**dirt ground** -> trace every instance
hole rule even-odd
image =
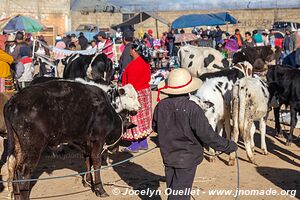
[[[244,148],[243,144],[240,140],[238,154],[239,154],[240,188],[244,195],[240,195],[239,199],[249,200],[256,199],[260,200],[287,199],[300,199],[300,139],[296,140],[292,145],[288,147],[284,145],[285,140],[274,136],[274,122],[269,120],[268,124],[266,141],[269,153],[268,155],[263,155],[260,149],[260,136],[258,132],[255,136],[256,146],[255,158],[258,165],[249,164]],[[164,168],[159,149],[157,148],[150,152],[121,165],[101,171],[101,175],[105,190],[110,196],[106,200],[131,199],[168,199],[164,193],[165,187]],[[220,189],[227,190],[233,190],[233,194],[237,186],[237,170],[236,166],[227,166],[228,155],[223,154],[213,163],[209,163],[206,159],[198,166],[193,188],[196,194],[193,195],[192,199],[205,199],[209,200],[214,199],[234,199],[233,195],[209,195],[212,190]],[[31,199],[76,200],[94,200],[99,199],[90,189],[84,188],[81,182],[82,178],[78,176],[62,179],[39,181],[34,183],[31,195]],[[66,175],[84,171],[84,161],[80,152],[68,147],[64,155],[54,157],[48,153],[44,154],[37,169],[34,174],[34,178],[40,178]],[[129,188],[136,190],[161,190],[161,195],[157,195],[150,197],[143,195],[129,195],[125,193],[128,191],[134,191]],[[113,163],[129,158],[138,154],[119,153],[111,157]],[[271,196],[269,191],[273,190],[279,193],[283,190],[297,190],[296,194],[292,193],[294,197],[286,195],[279,195]],[[152,134],[149,139],[150,148],[155,147],[157,139],[156,135]],[[0,163],[0,167],[3,164],[1,173],[4,181],[7,177],[6,164]],[[261,190],[265,190],[265,195],[256,195],[248,196],[251,190],[258,190],[262,194]],[[7,199],[8,193],[6,187],[0,194],[0,199]],[[296,130],[294,135],[298,136],[300,131]],[[156,99],[155,91],[152,99]],[[2,161],[6,160],[2,156]]]

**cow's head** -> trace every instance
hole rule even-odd
[[[244,62],[240,62],[234,65],[233,68],[235,68],[239,70],[243,73],[245,77],[252,77],[253,67],[249,62],[245,61]]]
[[[109,96],[110,94],[112,104],[114,107],[117,113],[119,113],[123,111],[127,111],[132,115],[136,114],[140,108],[141,107],[139,102],[138,99],[138,95],[134,88],[131,84],[128,84],[122,87],[114,88],[113,88],[108,91]]]
[[[103,53],[101,54],[97,54],[93,57],[88,66],[86,73],[87,77],[93,81],[103,83],[107,85],[110,84],[113,72],[113,64],[111,60],[104,54]]]

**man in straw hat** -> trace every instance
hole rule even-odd
[[[186,200],[190,199],[190,192],[185,192],[191,190],[197,166],[203,159],[203,143],[218,151],[224,152],[228,154],[237,150],[237,145],[233,142],[218,135],[211,127],[202,109],[194,102],[189,99],[189,93],[196,91],[201,86],[201,80],[193,77],[186,69],[180,68],[170,72],[168,79],[160,83],[158,93],[162,92],[169,95],[169,97],[161,101],[156,107],[154,113],[152,126],[154,131],[158,133],[159,144],[165,168],[167,187],[172,193],[169,195],[168,200]],[[184,191],[185,193],[181,196],[179,191]]]

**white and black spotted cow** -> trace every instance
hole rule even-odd
[[[266,128],[266,118],[268,110],[268,106],[269,94],[267,86],[261,79],[255,78],[246,77],[241,79],[233,86],[232,97],[232,108],[233,130],[232,140],[236,142],[238,141],[239,134],[241,135],[244,141],[246,152],[249,159],[251,163],[255,163],[253,156],[254,148],[255,147],[254,140],[255,127],[254,122],[257,121],[259,122],[259,126],[261,137],[261,148],[266,156],[268,152],[265,140]],[[235,161],[235,154],[230,154],[229,165],[234,165]]]
[[[101,53],[102,54],[96,53],[98,54],[90,55],[74,55],[67,58],[66,58],[64,71],[63,74],[63,78],[66,79],[70,79],[81,78],[85,79],[87,78],[94,81],[95,82],[103,84],[109,85],[111,80],[113,76],[113,66],[112,62],[105,54]]]
[[[214,78],[206,80],[195,95],[191,95],[190,100],[194,101],[203,109],[208,120],[213,129],[222,136],[223,131],[223,127],[225,127],[225,131],[228,139],[230,136],[230,132],[231,128],[230,124],[231,114],[231,109],[230,105],[231,99],[231,91],[234,83],[226,77],[221,77],[217,78]],[[211,148],[209,150],[210,154],[214,155],[215,151]],[[213,162],[215,160],[215,156],[210,157],[210,162]]]
[[[208,47],[199,47],[188,45],[180,48],[178,52],[178,60],[181,67],[184,68],[188,69],[193,76],[198,77],[205,73],[219,71],[225,68],[229,67],[229,62],[223,56],[220,52],[215,49]]]
[[[236,64],[230,69],[226,69],[219,71],[215,72],[207,73],[202,74],[199,78],[203,81],[204,81],[211,78],[222,77],[227,77],[228,79],[229,80],[234,82],[234,83],[239,79],[243,78],[244,77],[251,77],[252,75],[252,66],[249,62],[245,61],[246,62],[241,62]]]

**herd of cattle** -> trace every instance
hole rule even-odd
[[[74,55],[67,58],[63,61],[65,66],[62,78],[49,78],[41,77],[34,80],[30,86],[20,91],[9,99],[1,96],[0,109],[4,109],[3,115],[0,116],[0,128],[7,129],[8,147],[8,155],[7,162],[9,181],[15,180],[30,179],[33,172],[37,165],[44,150],[48,147],[54,147],[63,143],[71,144],[78,148],[83,154],[87,171],[101,168],[101,155],[108,145],[111,150],[115,149],[124,131],[134,126],[128,120],[128,116],[136,114],[140,107],[136,92],[131,84],[122,87],[112,86],[111,82],[113,71],[112,63],[104,54],[88,55]],[[190,99],[194,101],[204,110],[211,126],[221,135],[225,132],[227,137],[237,142],[240,133],[243,139],[248,157],[251,163],[255,163],[253,156],[254,146],[255,120],[260,122],[259,128],[261,135],[261,147],[265,155],[268,153],[265,138],[267,115],[272,106],[274,110],[277,134],[282,136],[279,120],[279,109],[282,104],[289,105],[291,112],[291,128],[286,144],[290,146],[297,118],[297,113],[300,109],[300,70],[278,65],[269,66],[266,77],[268,82],[253,77],[253,73],[264,70],[269,65],[276,62],[278,50],[267,47],[255,47],[240,51],[235,54],[231,64],[217,51],[211,48],[186,46],[179,50],[178,55],[180,66],[186,68],[195,76],[199,77],[204,83],[195,93],[190,95]],[[31,188],[29,182],[9,182],[8,187],[15,199],[29,200]],[[94,177],[89,173],[86,178],[87,185],[91,185],[96,195],[102,197],[107,196],[100,177],[100,171],[95,171]],[[231,154],[229,158],[229,165],[234,165],[235,155]],[[210,148],[211,155],[215,154],[214,150]],[[215,156],[211,156],[210,161],[215,160]],[[6,126],[1,127],[4,121]]]

